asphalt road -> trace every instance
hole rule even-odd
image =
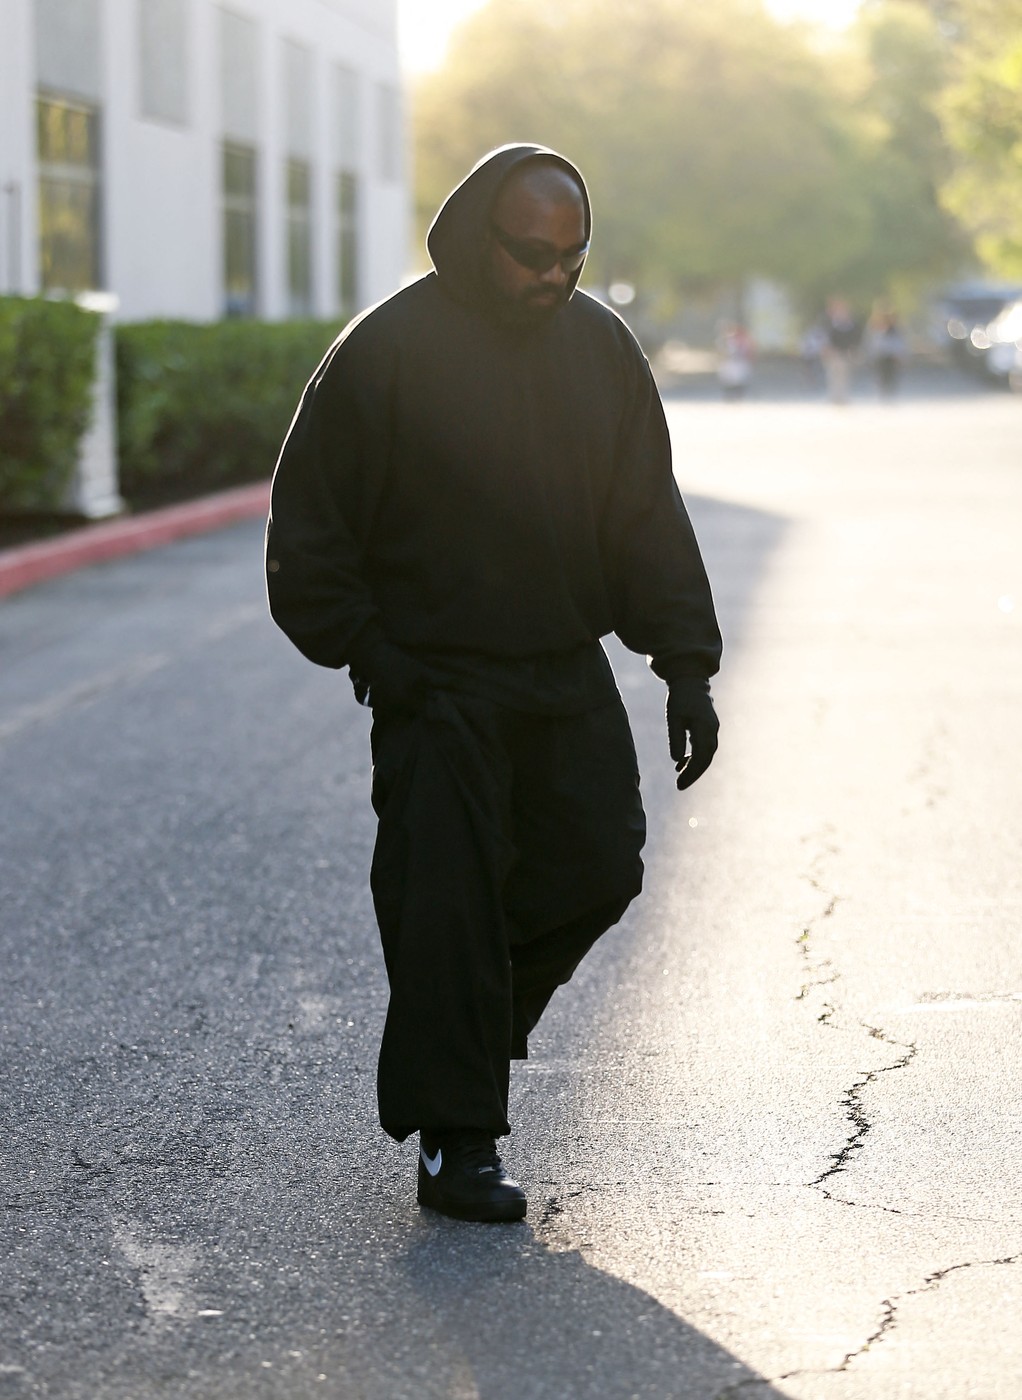
[[[556,1000],[514,1082],[508,1164],[530,1192],[529,1221],[513,1228],[458,1225],[416,1210],[413,1143],[395,1147],[374,1124],[374,1064],[386,993],[369,900],[368,716],[353,705],[345,679],[305,664],[264,615],[258,525],[244,525],[50,583],[0,604],[1,1077],[0,1396],[81,1400],[609,1400],[783,1396],[796,1400],[1017,1400],[1022,1394],[1022,1207],[1020,1203],[1022,548],[1022,401],[967,395],[880,405],[677,403],[671,410],[678,465],[714,581],[728,648],[717,691],[723,746],[712,771],[685,796],[675,793],[663,730],[661,689],[638,658],[612,651],[638,739],[651,832],[646,893]]]

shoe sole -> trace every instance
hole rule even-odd
[[[527,1200],[515,1200],[476,1206],[466,1206],[433,1200],[425,1200],[418,1195],[418,1204],[422,1207],[454,1219],[475,1223],[514,1223],[525,1218],[527,1211]]]

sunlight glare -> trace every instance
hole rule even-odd
[[[860,7],[860,0],[765,0],[765,7],[775,18],[783,22],[800,21],[831,29],[845,28],[853,21]]]
[[[484,4],[486,0],[398,0],[398,33],[402,67],[409,73],[422,73],[436,69],[443,61],[449,36],[456,26]]]
[[[487,0],[398,0],[398,31],[402,65],[408,73],[423,73],[436,69],[442,64],[451,32],[464,20],[485,4]],[[831,29],[845,28],[855,17],[861,0],[764,0],[766,9],[782,23],[797,20]]]

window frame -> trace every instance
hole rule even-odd
[[[259,256],[259,151],[255,145],[225,138],[220,141],[221,162],[222,264],[223,316],[229,319],[254,318],[258,313],[260,302]],[[232,233],[233,229],[241,229],[249,273],[248,287],[234,299],[232,291]],[[229,180],[229,162],[243,158],[250,166],[250,179],[243,189],[231,188]]]
[[[45,292],[78,293],[102,288],[104,284],[104,237],[102,195],[102,113],[98,104],[70,94],[39,87],[35,97],[35,128],[38,269],[41,289]],[[67,150],[56,156],[44,148],[44,108],[61,109],[65,116],[85,116],[84,160],[69,159]],[[74,196],[82,193],[87,207],[83,238],[77,238],[77,251],[71,258],[59,256],[59,233],[53,226],[62,213],[73,212]],[[66,268],[78,261],[86,275],[58,276],[53,268]],[[64,144],[71,147],[70,132],[65,132]],[[61,208],[60,192],[66,197]]]

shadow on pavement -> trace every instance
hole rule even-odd
[[[496,1232],[491,1228],[423,1218],[404,1257],[398,1261],[437,1328],[437,1361],[448,1373],[447,1394],[488,1400],[515,1395],[525,1400],[655,1400],[675,1396],[693,1400],[711,1400],[741,1383],[757,1382],[756,1396],[779,1395],[767,1382],[693,1326],[671,1312],[648,1293],[589,1264],[578,1250],[559,1252],[545,1246],[526,1223]]]
[[[791,522],[784,517],[751,506],[700,496],[692,492],[683,492],[698,538],[710,580],[724,643],[723,670],[727,671],[734,662],[735,653],[744,640],[748,614],[772,557],[781,546]]]

